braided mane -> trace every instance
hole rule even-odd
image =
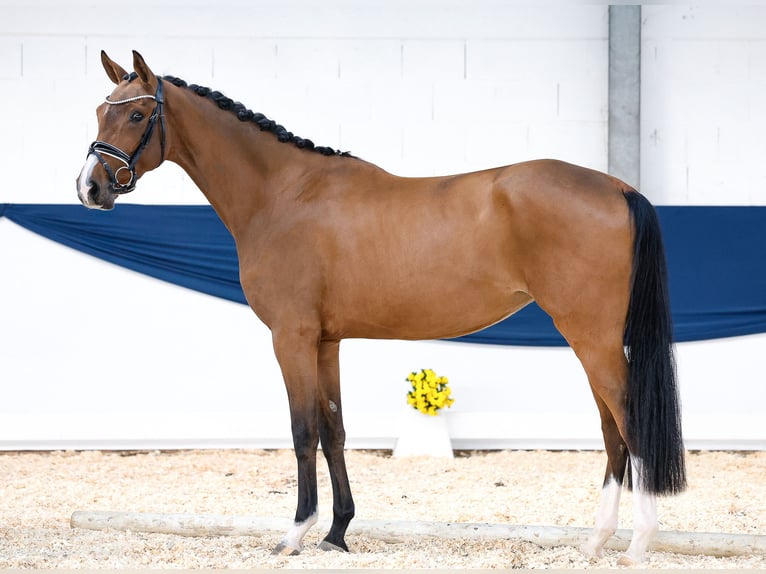
[[[178,87],[188,89],[200,96],[208,98],[215,102],[220,109],[234,113],[240,121],[245,122],[251,121],[257,124],[261,130],[274,134],[280,142],[291,143],[299,148],[329,156],[355,157],[348,152],[344,152],[325,146],[316,146],[311,140],[299,137],[289,131],[283,126],[268,118],[264,114],[253,112],[241,103],[236,102],[219,92],[206,87],[194,84],[190,84],[179,78],[165,74],[162,79],[169,82]],[[138,75],[133,72],[124,78],[129,81],[133,81]]]

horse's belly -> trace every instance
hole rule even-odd
[[[338,322],[336,331],[340,338],[388,338],[414,340],[452,338],[479,331],[506,318],[530,303],[534,299],[522,290],[511,293],[489,296],[476,293],[453,294],[441,297],[409,297],[399,300],[383,299],[380,305],[360,305],[361,310],[368,309],[367,313],[354,313],[350,305],[344,309],[345,319]]]

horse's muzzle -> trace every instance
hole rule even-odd
[[[90,153],[81,172],[76,181],[78,197],[83,205],[91,209],[109,210],[113,208],[115,203],[116,195],[109,190],[109,185],[101,185],[93,179],[93,172],[94,168],[98,163],[98,159]]]
[[[84,192],[78,189],[78,197],[84,206],[91,209],[106,210],[112,210],[115,204],[116,195],[103,190],[101,188],[97,183],[92,183],[88,189]]]

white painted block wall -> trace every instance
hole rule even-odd
[[[541,157],[556,157],[602,170],[606,168],[607,6],[538,6],[489,0],[332,2],[162,1],[136,0],[128,11],[109,3],[0,0],[0,92],[5,113],[0,149],[0,202],[75,203],[74,180],[96,131],[95,106],[111,89],[97,57],[101,48],[129,68],[131,48],[140,50],[154,70],[216,88],[320,144],[349,150],[401,176],[453,173]],[[6,397],[0,404],[0,448],[228,446],[290,446],[286,401],[267,331],[246,308],[155,281],[66,249],[0,220],[0,360]],[[428,342],[347,341],[341,351],[345,407],[350,446],[392,447],[403,406],[406,372],[428,366],[450,376],[458,400],[449,416],[456,447],[600,447],[599,421],[582,370],[569,349],[534,349]],[[678,26],[688,26],[688,13],[674,7],[644,7],[644,52],[659,45],[655,63],[645,61],[642,182],[649,197],[659,203],[759,203],[758,185],[745,189],[724,169],[716,181],[730,201],[718,201],[714,188],[685,185],[685,174],[713,168],[730,154],[711,134],[727,140],[731,124],[747,129],[741,108],[713,107],[716,129],[684,109],[713,64],[678,60],[678,45],[724,45],[714,34],[716,21],[725,21],[732,47],[741,32],[748,55],[755,53],[765,17],[756,9],[723,16],[717,7],[694,10],[696,31],[676,39]],[[679,368],[691,446],[764,448],[762,413],[764,386],[754,359],[764,337],[679,345]],[[203,203],[204,199],[178,167],[167,165],[145,177],[130,200],[141,203]],[[754,55],[736,81],[744,91],[755,88],[760,72]],[[736,49],[720,52],[722,75],[742,56]],[[724,385],[754,399],[744,403],[719,392]],[[757,165],[748,146],[737,151],[747,166]],[[114,294],[94,305],[94,294]],[[754,99],[748,113],[760,118]],[[734,376],[726,361],[739,365]]]
[[[286,395],[272,350],[269,332],[246,307],[173,286],[97,260],[54,243],[0,219],[0,263],[4,272],[0,302],[0,365],[2,369],[3,399],[0,403],[0,449],[235,447],[291,447]],[[600,423],[582,369],[570,349],[492,346],[459,343],[350,340],[341,343],[341,374],[348,443],[351,448],[393,448],[399,420],[405,409],[406,373],[427,367],[449,376],[456,402],[447,414],[455,448],[601,448]],[[766,336],[757,336],[678,345],[677,353],[686,438],[689,448],[759,449],[766,447],[762,421],[766,392],[758,362]],[[44,265],[30,264],[30,252],[46,257]]]
[[[429,1],[345,2],[317,3],[304,0],[270,3],[230,2],[136,2],[129,11],[107,3],[96,8],[84,2],[5,1],[0,6],[0,80],[7,105],[28,112],[14,114],[10,128],[19,138],[3,138],[0,169],[11,177],[0,190],[0,201],[72,202],[72,181],[96,132],[94,107],[111,89],[97,56],[102,48],[129,69],[132,49],[139,50],[156,73],[175,75],[219,90],[319,144],[346,149],[399,175],[432,175],[481,169],[548,155],[601,169],[606,167],[606,114],[607,10],[605,6],[574,6],[550,12],[546,7],[518,6],[495,1],[434,3]],[[197,203],[204,200],[176,170],[164,169],[149,175],[140,195],[131,199],[144,203]],[[48,185],[30,190],[25,180],[29,170],[41,175]],[[40,161],[39,149],[56,149]]]
[[[766,80],[766,6],[761,4],[748,6],[733,5],[683,6],[643,6],[642,63],[641,171],[642,191],[659,204],[696,205],[766,205],[766,170],[762,161],[766,154],[766,109],[763,96]]]

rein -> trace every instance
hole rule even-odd
[[[154,99],[156,104],[143,135],[135,151],[130,155],[116,146],[103,141],[97,140],[92,143],[88,150],[88,155],[93,154],[103,166],[109,177],[115,194],[124,194],[133,191],[136,185],[136,178],[135,167],[141,155],[151,139],[156,125],[159,119],[160,126],[159,131],[160,137],[161,155],[160,164],[164,161],[165,149],[165,121],[163,111],[164,98],[163,93],[163,81],[158,76],[158,85],[155,95],[146,94],[115,101],[105,98],[105,103],[112,105],[120,105],[143,99]],[[125,164],[114,171],[104,158],[104,154]],[[121,171],[128,171],[129,178],[126,183],[122,183],[117,179]]]

